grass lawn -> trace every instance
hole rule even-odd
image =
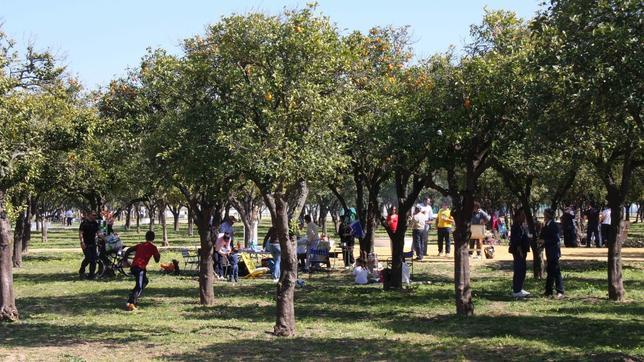
[[[606,263],[601,261],[563,260],[562,267],[567,295],[563,301],[537,297],[520,302],[510,297],[512,267],[508,260],[474,264],[472,271],[475,317],[463,318],[454,315],[452,274],[454,265],[448,260],[415,264],[414,280],[419,282],[403,292],[384,292],[380,285],[354,286],[349,272],[344,270],[304,277],[306,285],[296,291],[297,337],[277,338],[271,335],[275,312],[274,299],[275,286],[269,279],[245,280],[236,285],[225,282],[215,283],[216,306],[207,309],[198,304],[198,278],[188,275],[177,276],[161,274],[157,265],[150,264],[150,284],[142,297],[139,311],[127,312],[122,309],[133,282],[124,277],[103,281],[80,281],[77,277],[80,254],[72,252],[33,253],[26,257],[23,268],[15,270],[15,286],[21,322],[0,325],[0,360],[188,360],[252,359],[303,360],[355,359],[362,360],[511,360],[530,361],[553,360],[644,360],[644,262],[625,261],[624,274],[628,302],[614,303],[606,300]],[[73,230],[53,231],[50,235],[51,243],[62,247],[77,245]],[[537,295],[543,291],[543,281],[528,279],[526,289]],[[181,259],[177,252],[164,251],[161,260]],[[171,243],[197,243],[178,234]],[[142,235],[128,233],[122,237],[138,240]]]

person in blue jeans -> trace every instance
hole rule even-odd
[[[513,291],[512,295],[516,298],[525,298],[531,294],[523,289],[526,273],[526,256],[530,249],[529,242],[529,235],[526,231],[527,227],[525,224],[526,216],[522,208],[516,211],[516,212],[513,218],[510,240],[509,251],[513,256],[513,282],[512,287]]]
[[[545,296],[553,296],[553,283],[557,293],[554,298],[561,299],[564,297],[564,289],[559,260],[561,255],[560,248],[559,229],[554,220],[555,212],[551,209],[546,209],[544,212],[544,226],[541,230],[539,239],[542,240],[545,248],[547,261],[547,277],[545,291]]]
[[[281,249],[278,238],[274,229],[271,226],[266,237],[268,245],[268,249],[271,253],[274,263],[272,273],[272,277],[274,282],[279,281],[280,275],[280,271],[281,265],[280,267],[281,255]]]

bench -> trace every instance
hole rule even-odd
[[[192,254],[190,252],[187,248],[182,248],[181,251],[184,263],[184,270],[191,270],[195,271],[199,270],[200,256],[198,253]]]

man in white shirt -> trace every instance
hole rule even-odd
[[[307,239],[309,243],[309,244],[316,240],[319,240],[318,228],[316,224],[312,221],[312,219],[310,215],[306,215],[305,218],[305,222],[307,225]]]
[[[600,240],[601,246],[606,246],[608,237],[608,233],[610,232],[611,228],[611,209],[607,205],[602,211],[600,215],[600,220],[601,224],[600,228],[601,242]]]
[[[427,216],[419,207],[415,207],[415,212],[413,216],[411,221],[412,235],[412,248],[416,256],[416,260],[421,261],[424,255],[423,246],[423,235],[425,227],[427,223]]]
[[[423,242],[423,250],[424,256],[428,256],[428,238],[429,232],[431,228],[431,221],[435,220],[437,216],[433,213],[433,209],[431,205],[431,199],[428,197],[426,197],[423,203],[418,205],[418,206],[425,215],[427,219],[423,232],[422,238]]]

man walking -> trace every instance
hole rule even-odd
[[[150,258],[154,257],[155,262],[160,262],[160,255],[158,249],[153,243],[156,234],[152,231],[148,231],[145,236],[146,242],[137,244],[133,247],[135,251],[135,256],[132,263],[131,270],[132,274],[135,278],[136,282],[135,286],[130,294],[125,308],[130,311],[137,310],[138,300],[149,281],[146,275],[146,268]]]
[[[431,228],[431,221],[436,219],[436,217],[433,211],[430,198],[426,197],[423,204],[419,206],[421,210],[425,215],[427,219],[424,229],[422,239],[423,237],[423,248],[424,256],[428,256],[428,242],[429,232]]]
[[[79,234],[80,246],[83,252],[84,256],[79,272],[80,277],[81,279],[85,277],[85,271],[88,264],[89,264],[89,274],[88,279],[95,279],[97,252],[97,247],[96,240],[98,232],[100,228],[98,223],[96,220],[97,215],[95,211],[91,211],[81,223],[79,227]]]

